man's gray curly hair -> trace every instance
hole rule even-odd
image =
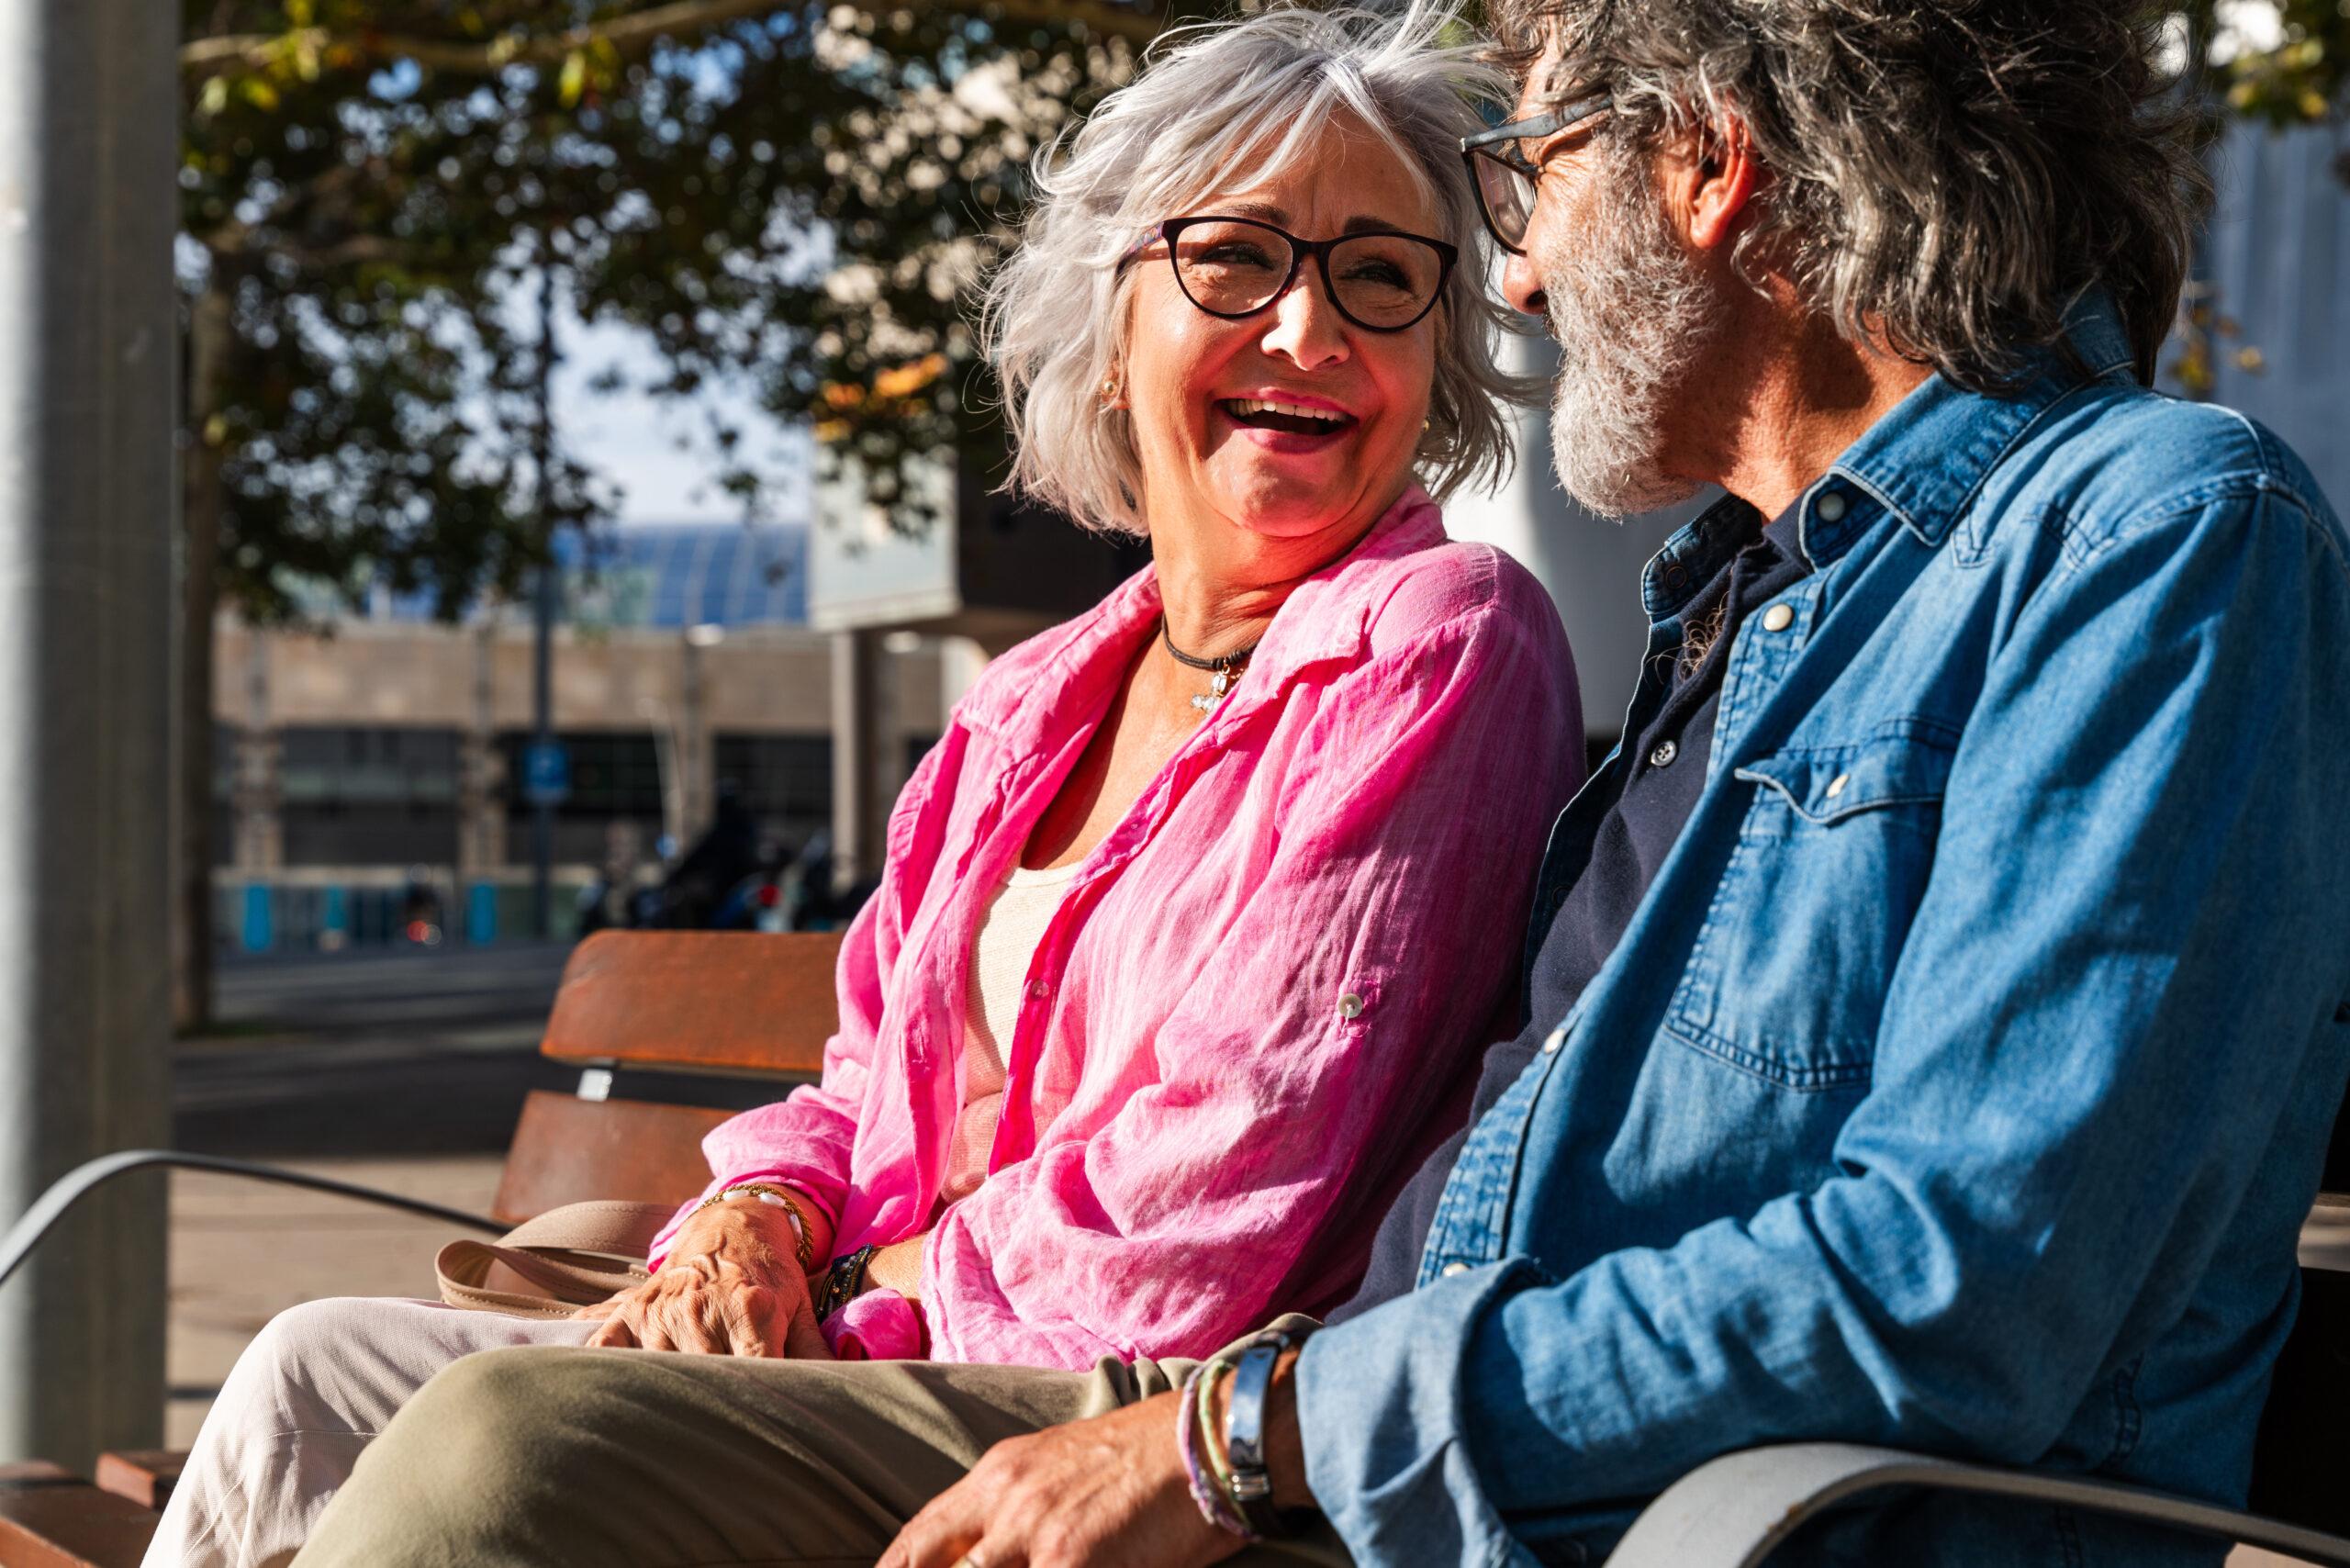
[[[1512,84],[1457,27],[1443,6],[1416,4],[1399,13],[1282,6],[1242,21],[1181,28],[1155,43],[1142,73],[1035,161],[1035,200],[1015,251],[991,277],[979,325],[1001,386],[1013,444],[1009,485],[1095,529],[1141,533],[1139,469],[1127,415],[1103,407],[1100,388],[1123,356],[1130,269],[1116,264],[1152,224],[1190,212],[1215,194],[1252,188],[1318,156],[1339,114],[1356,117],[1396,152],[1440,216],[1440,233],[1461,255],[1434,320],[1437,338],[1429,420],[1415,458],[1422,480],[1439,498],[1465,481],[1505,476],[1513,452],[1501,402],[1527,399],[1535,389],[1496,367],[1494,340],[1508,314],[1492,292],[1484,227],[1457,148],[1460,137],[1482,128],[1479,106],[1509,102]]]
[[[1614,95],[1613,132],[1648,145],[1680,132],[1717,133],[1734,116],[1772,177],[1737,256],[1750,278],[1758,262],[1787,274],[1807,301],[1852,338],[1880,329],[1901,353],[1975,391],[2011,386],[2031,348],[2058,342],[2067,309],[2094,287],[2111,291],[2147,380],[2175,315],[2208,182],[2193,156],[2190,117],[2157,66],[2159,17],[2137,0],[1496,0],[1488,7],[1505,62],[1525,71],[1547,57],[1557,65],[1539,84],[1547,100],[1604,84]]]

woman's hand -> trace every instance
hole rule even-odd
[[[795,1257],[796,1235],[784,1209],[755,1202],[738,1201],[710,1205],[690,1217],[680,1229],[662,1267],[643,1283],[574,1315],[604,1321],[590,1346],[828,1361],[831,1356],[816,1322],[807,1281]]]
[[[1233,1554],[1244,1542],[1206,1521],[1191,1497],[1174,1431],[1179,1396],[1171,1392],[1101,1417],[1005,1440],[990,1449],[965,1479],[934,1499],[907,1524],[879,1562],[878,1568],[952,1568],[968,1558],[981,1568],[1077,1568],[1083,1564],[1116,1564],[1120,1568],[1202,1568]]]
[[[877,1249],[867,1264],[865,1275],[868,1287],[885,1288],[919,1305],[923,1249],[929,1233],[924,1233]]]

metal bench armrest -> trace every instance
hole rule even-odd
[[[375,1188],[266,1164],[172,1150],[141,1149],[117,1152],[86,1161],[52,1183],[0,1239],[0,1285],[6,1282],[50,1230],[83,1197],[109,1180],[140,1169],[164,1167],[199,1170],[328,1193],[496,1235],[511,1228],[497,1220]]]
[[[2254,1516],[2139,1488],[1966,1463],[1895,1450],[1834,1443],[1806,1443],[1748,1450],[1713,1460],[1682,1478],[1648,1506],[1609,1560],[1609,1568],[1754,1568],[1810,1519],[1841,1504],[1897,1487],[1920,1487],[2041,1501],[2251,1544],[2337,1568],[2350,1568],[2350,1540]]]

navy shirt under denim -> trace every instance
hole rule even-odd
[[[1507,1092],[1472,1128],[1437,1209],[1416,1290],[1308,1341],[1298,1379],[1310,1482],[1342,1539],[1362,1563],[1497,1562],[1604,1552],[1639,1502],[1712,1455],[1774,1440],[1832,1439],[1916,1448],[2240,1501],[2270,1364],[2296,1304],[2295,1241],[2350,1064],[2350,574],[2344,533],[2298,461],[2241,416],[2143,390],[2109,307],[2092,301],[2028,386],[1990,398],[1931,378],[1846,452],[1798,503],[1806,576],[1734,637],[1703,793],[1615,951]],[[1813,1549],[1918,1564],[2217,1563],[2220,1547],[2147,1538],[2071,1510],[1923,1503],[1854,1516]],[[1687,598],[1751,532],[1752,513],[1729,501],[1670,542],[1646,578],[1652,655],[1677,644]],[[1541,874],[1537,930],[1577,877],[1626,762],[1619,750],[1560,822]],[[1639,734],[1668,684],[1651,660],[1626,729]]]
[[[1629,736],[1586,862],[1553,915],[1528,972],[1528,1025],[1518,1036],[1488,1047],[1472,1095],[1469,1124],[1480,1118],[1529,1064],[1553,1023],[1570,1009],[1612,952],[1701,795],[1726,666],[1736,632],[1747,618],[1810,572],[1798,538],[1798,513],[1791,510],[1751,536],[1682,610],[1679,623],[1710,637],[1701,657],[1679,644],[1656,657],[1672,673],[1670,689],[1639,732]],[[1427,1237],[1441,1193],[1470,1130],[1465,1125],[1429,1157],[1382,1219],[1362,1283],[1352,1298],[1329,1315],[1329,1323],[1344,1322],[1415,1287]],[[1726,525],[1751,518],[1724,513]]]

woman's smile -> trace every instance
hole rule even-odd
[[[1306,456],[1344,452],[1362,422],[1355,414],[1328,398],[1278,388],[1265,388],[1214,400],[1212,409],[1230,428],[1229,434],[1270,454]]]

